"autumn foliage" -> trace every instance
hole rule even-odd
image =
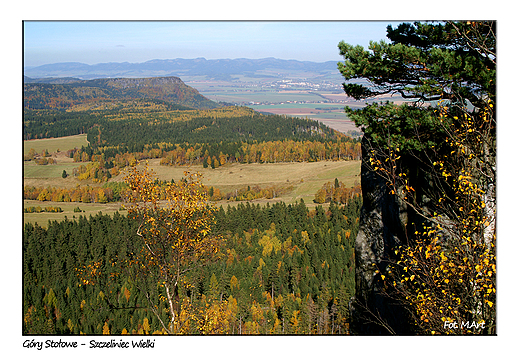
[[[71,202],[94,203],[105,203],[118,200],[119,198],[118,190],[108,186],[104,187],[80,186],[79,185],[74,188],[42,187],[28,186],[24,186],[23,195],[24,199],[44,201],[61,202]]]
[[[496,313],[496,244],[494,188],[494,177],[493,104],[489,101],[489,106],[479,113],[451,116],[447,107],[438,108],[439,126],[445,128],[447,146],[451,148],[451,156],[432,154],[431,169],[434,183],[437,189],[434,202],[427,208],[419,203],[417,194],[405,172],[394,173],[402,154],[398,148],[391,149],[385,160],[381,159],[381,155],[375,155],[370,159],[373,169],[386,179],[391,192],[425,218],[426,222],[415,230],[415,240],[395,250],[396,261],[390,264],[387,270],[379,272],[391,295],[407,305],[419,331],[430,334],[471,334],[494,333]],[[460,328],[460,320],[472,322]],[[459,328],[449,328],[450,323],[459,323]]]
[[[372,300],[364,305],[369,312],[359,316],[378,324],[373,330],[383,327],[386,332],[395,332],[390,324],[404,332],[422,334],[492,334],[496,333],[496,129],[496,22],[491,21],[404,22],[396,27],[387,26],[388,41],[370,42],[367,49],[341,42],[339,48],[346,61],[338,66],[346,80],[344,87],[346,94],[356,99],[379,98],[383,95],[398,95],[405,100],[401,104],[389,102],[374,102],[359,110],[347,109],[348,114],[364,132],[363,167],[367,175],[367,185],[374,183],[372,194],[375,200],[390,202],[389,217],[382,219],[385,231],[373,243],[383,243],[370,267],[359,266],[374,285],[373,290],[360,288],[359,302],[380,298],[401,308],[397,313]],[[363,82],[349,80],[362,78]],[[457,322],[458,328],[449,327]]]
[[[188,273],[210,262],[219,256],[221,237],[211,230],[214,224],[213,215],[215,208],[208,204],[207,195],[198,174],[186,174],[186,179],[176,183],[169,183],[162,189],[154,183],[153,174],[147,167],[141,172],[134,166],[126,178],[129,188],[126,204],[129,216],[139,222],[137,232],[139,246],[129,264],[136,282],[145,285],[154,284],[158,285],[158,295],[149,289],[143,290],[149,302],[149,307],[159,320],[165,331],[171,334],[180,332],[185,321],[182,317],[181,304],[178,300],[180,289],[189,286],[191,281],[187,277]],[[168,314],[166,318],[156,305],[155,296],[167,303]],[[160,200],[162,194],[164,199]]]
[[[339,181],[336,179],[334,183],[330,182],[325,183],[315,194],[314,202],[320,204],[333,202],[342,204],[346,204],[349,200],[359,196],[361,193],[361,186],[357,185],[353,187],[347,187],[344,183]]]

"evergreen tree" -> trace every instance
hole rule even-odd
[[[385,198],[406,207],[408,225],[404,232],[396,232],[394,239],[404,245],[392,249],[385,245],[384,254],[366,262],[365,276],[372,273],[371,290],[384,290],[409,311],[398,318],[413,318],[405,332],[430,333],[450,333],[443,326],[443,321],[461,318],[486,321],[487,329],[479,332],[493,333],[495,316],[495,270],[496,108],[496,23],[492,21],[439,22],[406,24],[387,28],[387,36],[391,42],[370,42],[368,50],[341,42],[339,48],[346,61],[338,66],[346,81],[344,88],[347,95],[357,99],[377,98],[384,94],[397,94],[410,101],[404,105],[389,103],[373,103],[358,111],[347,109],[349,116],[365,133],[362,169],[382,179],[386,184]],[[402,328],[402,320],[391,321],[389,308],[385,318],[380,309],[386,309],[382,294],[365,299],[367,291],[359,289],[360,304],[371,309],[367,315],[378,316],[377,324]],[[387,274],[387,266],[398,266],[391,274]],[[351,79],[362,79],[365,84],[351,83]],[[456,278],[449,274],[453,270],[459,271]]]

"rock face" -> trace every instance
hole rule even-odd
[[[366,137],[362,140],[362,152],[361,181],[363,196],[363,205],[360,218],[360,227],[356,240],[355,248],[356,260],[356,300],[352,303],[353,327],[354,332],[358,334],[409,334],[407,314],[398,304],[390,299],[383,289],[380,275],[376,271],[385,271],[386,267],[393,257],[393,248],[406,242],[412,232],[414,223],[420,223],[418,218],[397,195],[392,195],[384,179],[377,175],[371,168],[367,153],[370,144]]]

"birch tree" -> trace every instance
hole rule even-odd
[[[129,193],[126,198],[129,217],[139,220],[133,255],[128,262],[131,269],[135,283],[147,299],[149,308],[157,318],[165,331],[170,334],[185,332],[185,324],[189,323],[190,315],[186,311],[191,310],[186,305],[186,297],[182,292],[190,289],[193,282],[190,278],[197,269],[217,258],[220,250],[221,237],[212,230],[214,223],[213,214],[215,210],[214,206],[209,205],[205,187],[202,183],[200,175],[187,173],[185,178],[176,183],[168,183],[162,186],[155,183],[154,174],[147,166],[143,171],[134,166],[126,178],[129,188]],[[161,307],[165,302],[166,308]]]

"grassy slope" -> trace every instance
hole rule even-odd
[[[244,187],[257,185],[264,187],[275,185],[291,185],[295,188],[285,195],[271,200],[255,201],[260,203],[282,201],[289,203],[293,203],[303,199],[308,206],[313,206],[314,193],[324,184],[337,178],[348,186],[359,184],[360,161],[332,161],[293,163],[263,164],[229,164],[216,169],[204,168],[200,165],[189,167],[179,167],[161,166],[159,159],[149,161],[150,167],[156,172],[159,179],[169,181],[173,179],[177,181],[184,176],[185,171],[199,172],[203,174],[203,182],[207,185],[219,188],[223,194]],[[57,154],[58,165],[37,166],[34,162],[25,162],[24,167],[24,185],[30,185],[46,187],[53,186],[72,188],[78,184],[95,186],[100,185],[87,181],[79,181],[71,177],[62,178],[61,174],[64,169],[70,173],[74,167],[83,163],[73,163],[72,159]],[[74,215],[94,215],[99,212],[112,213],[119,210],[120,203],[101,204],[67,203],[28,201],[24,201],[24,207],[33,206],[58,206],[64,209],[64,213],[36,213],[24,214],[24,222],[37,222],[45,227],[47,219],[62,220],[67,216],[69,220]],[[77,147],[78,143],[86,143],[84,134],[67,138],[24,141],[24,147],[29,144],[40,152],[46,148],[52,155],[57,147],[63,152],[70,148]],[[75,207],[79,207],[86,212],[80,214],[72,212]],[[125,174],[121,174],[110,181],[122,181]],[[237,203],[219,202],[224,205]]]
[[[47,139],[40,139],[24,141],[24,154],[27,154],[33,147],[38,154],[47,149],[49,153],[55,152],[59,149],[62,152],[75,148],[80,148],[88,145],[87,134],[83,134],[79,135],[57,138]]]
[[[316,162],[264,164],[235,164],[223,166],[216,169],[206,168],[205,170],[202,166],[184,167],[177,167],[159,166],[159,160],[150,160],[149,165],[157,174],[159,179],[165,180],[178,179],[182,178],[186,170],[203,174],[205,184],[219,188],[224,193],[244,187],[258,185],[262,187],[274,185],[292,185],[295,189],[281,199],[290,203],[303,198],[306,203],[311,204],[317,190],[327,182],[337,178],[348,186],[359,184],[360,161],[326,161]]]
[[[62,179],[62,173],[64,169],[70,175],[73,169],[81,165],[87,163],[77,163],[59,162],[55,165],[38,165],[34,162],[24,162],[24,178],[45,179],[49,179],[58,178]],[[54,182],[58,185],[62,184],[59,182]]]
[[[23,171],[24,185],[41,186],[57,186],[69,188],[76,186],[79,182],[70,177],[63,179],[62,176],[63,169],[70,175],[74,168],[87,163],[76,163],[70,158],[66,156],[65,152],[70,149],[87,145],[86,134],[78,135],[59,138],[43,139],[24,141],[24,153],[28,153],[31,148],[35,149],[37,153],[47,150],[53,159],[57,160],[57,164],[42,165],[38,165],[33,161],[28,161],[23,163]],[[59,148],[60,152],[56,152]]]

